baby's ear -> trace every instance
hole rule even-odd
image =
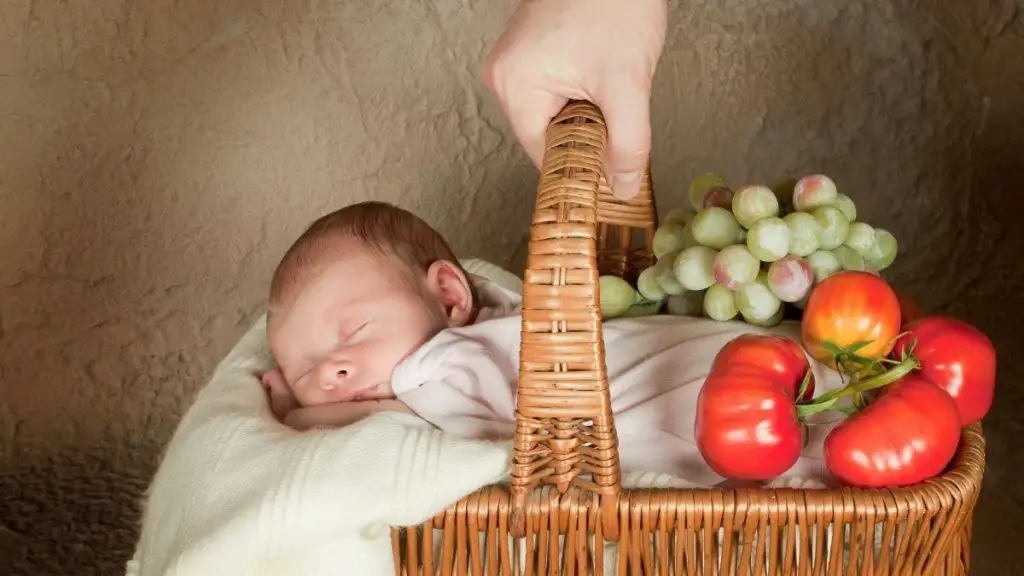
[[[469,280],[460,267],[450,261],[440,260],[432,263],[427,272],[427,281],[430,289],[443,305],[448,321],[449,327],[457,327],[467,325],[471,319],[473,308],[473,294]]]

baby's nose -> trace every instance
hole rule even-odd
[[[322,371],[320,379],[321,387],[325,390],[332,390],[350,385],[351,382],[354,377],[354,366],[347,362],[325,362],[322,367]]]

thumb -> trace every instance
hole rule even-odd
[[[627,200],[637,195],[640,189],[641,181],[648,162],[651,148],[650,91],[639,84],[627,81],[612,82],[595,101],[604,114],[608,131],[608,143],[605,153],[605,165],[606,177],[616,197]]]
[[[564,107],[568,100],[544,90],[537,90],[528,96],[516,101],[515,107],[507,107],[506,111],[513,133],[537,168],[541,170],[546,148],[547,132],[550,122]]]

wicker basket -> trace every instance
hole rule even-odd
[[[625,203],[614,199],[602,178],[602,155],[607,132],[600,110],[586,102],[572,102],[551,122],[532,226],[524,287],[521,354],[511,485],[490,486],[466,497],[424,525],[392,529],[396,574],[491,575],[617,574],[703,575],[726,574],[788,575],[967,574],[970,563],[971,522],[983,475],[985,442],[978,424],[965,429],[955,460],[942,476],[912,488],[885,490],[799,490],[789,489],[623,490],[605,366],[598,288],[598,272],[630,276],[647,263],[656,219],[649,177],[638,199]],[[615,552],[606,558],[606,545]]]

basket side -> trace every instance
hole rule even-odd
[[[512,476],[511,480],[513,524],[521,529],[525,503],[529,493],[541,483],[554,485],[561,494],[574,485],[613,499],[620,491],[617,441],[612,417],[604,355],[598,281],[601,271],[626,277],[649,261],[655,218],[649,171],[645,176],[640,196],[627,202],[615,198],[604,180],[602,164],[607,131],[603,115],[592,103],[571,101],[550,123],[530,234],[524,285],[520,361]],[[601,247],[607,255],[601,266],[597,261]],[[639,230],[640,248],[633,248]]]

